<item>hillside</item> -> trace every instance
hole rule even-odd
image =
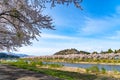
[[[91,54],[89,53],[91,52],[83,51],[78,51],[77,49],[71,48],[73,49],[65,49],[55,53],[54,55],[62,55],[75,54]],[[110,48],[111,49],[105,50],[107,51],[96,52],[96,51],[90,53],[94,54],[107,54],[114,53],[115,54],[120,53],[120,49],[116,50],[114,50]]]
[[[89,52],[83,51],[79,51],[76,49],[64,49],[66,50],[62,50],[60,51],[55,53],[54,55],[62,55],[75,54],[89,54]]]
[[[5,54],[7,53],[0,52],[0,59],[13,58],[18,58],[20,57],[15,55],[9,54]]]

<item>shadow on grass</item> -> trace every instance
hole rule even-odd
[[[46,75],[42,73],[38,73],[36,72],[23,69],[18,68],[13,66],[7,65],[1,65],[0,63],[0,80],[62,80],[51,76]]]

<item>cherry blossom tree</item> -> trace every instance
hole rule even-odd
[[[29,41],[32,39],[37,39],[38,36],[40,36],[41,30],[42,29],[54,29],[54,26],[52,24],[52,18],[48,15],[44,15],[43,16],[42,11],[45,7],[47,3],[51,4],[51,7],[55,7],[58,3],[59,4],[65,5],[64,4],[68,5],[72,3],[75,4],[76,7],[82,9],[80,5],[80,4],[82,0],[0,0],[0,49],[3,50],[15,50],[19,47],[22,47],[24,45],[29,45],[33,42]]]

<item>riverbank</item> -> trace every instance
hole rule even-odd
[[[71,67],[67,67],[65,66],[57,68],[53,68],[48,66],[41,66],[37,65],[36,67],[42,69],[40,68],[45,69],[50,69],[63,71],[74,72],[88,74],[92,74],[100,76],[109,77],[119,78],[120,80],[120,72],[115,71],[117,72],[113,71],[106,71],[105,73],[99,72],[94,72],[96,73],[90,72],[91,73],[86,72],[86,69],[82,68]]]
[[[35,61],[28,63],[27,64],[24,60],[22,61],[21,59],[20,61],[14,62],[7,62],[5,63],[16,67],[25,69],[36,72],[42,74],[49,75],[55,77],[57,77],[64,80],[120,80],[120,74],[112,72],[107,72],[103,74],[100,72],[94,72],[96,73],[92,72],[86,72],[86,69],[80,68],[71,67],[61,66],[54,64],[50,65],[52,64],[48,65],[50,64],[41,64],[43,63],[36,61],[38,62],[33,62]]]
[[[109,65],[120,65],[120,63],[106,63],[94,62],[76,62],[74,63],[86,64],[96,64]]]
[[[17,67],[26,69],[32,71],[34,71],[38,73],[47,75],[55,77],[58,77],[59,79],[68,80],[89,80],[87,79],[92,80],[120,80],[120,76],[119,75],[111,74],[112,73],[107,74],[93,73],[86,73],[85,69],[80,68],[68,67],[55,68],[45,67],[41,67],[37,65],[37,67],[33,67],[16,65]],[[50,79],[48,80],[52,80],[54,79]]]

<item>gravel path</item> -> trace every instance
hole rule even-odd
[[[41,73],[37,73],[35,72],[22,69],[17,68],[12,66],[0,64],[0,80],[60,80],[62,79],[55,78]]]

